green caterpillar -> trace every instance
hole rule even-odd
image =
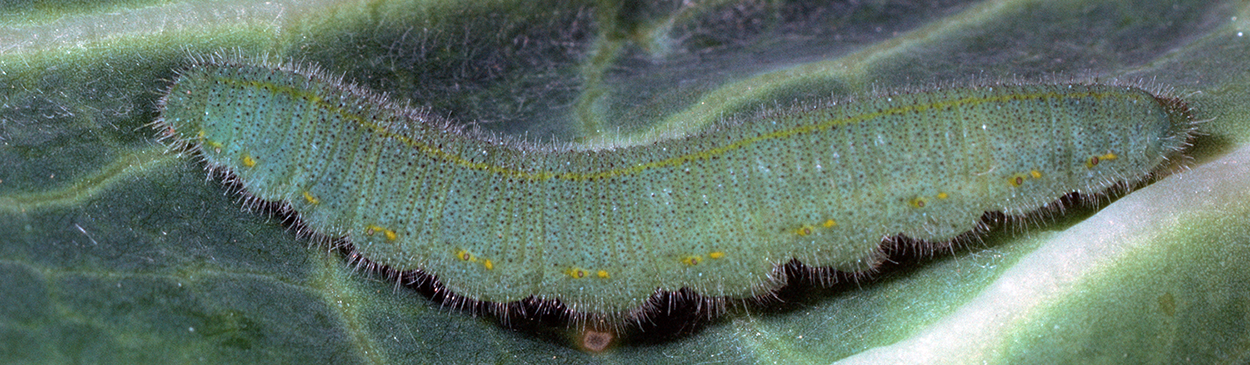
[[[157,128],[182,148],[198,150],[210,168],[229,170],[252,197],[287,204],[312,230],[329,237],[346,237],[365,258],[397,270],[418,270],[438,277],[448,290],[470,299],[500,303],[526,299],[557,300],[580,313],[610,315],[640,310],[655,293],[689,288],[710,297],[753,297],[779,286],[779,266],[795,258],[807,265],[855,272],[869,269],[882,259],[882,238],[901,235],[930,242],[948,241],[977,227],[985,211],[1019,215],[1035,211],[1071,192],[1091,194],[1145,180],[1185,147],[1193,126],[1191,111],[1182,100],[1157,96],[1134,87],[1098,85],[995,85],[882,96],[849,103],[796,106],[720,124],[693,135],[641,145],[595,150],[569,145],[531,143],[463,131],[430,114],[397,105],[375,93],[331,79],[310,68],[239,61],[202,60],[182,71],[162,99]]]

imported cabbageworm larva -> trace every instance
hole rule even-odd
[[[753,297],[776,287],[777,267],[795,258],[807,265],[854,271],[868,270],[881,259],[882,238],[901,235],[930,242],[948,241],[975,228],[987,210],[1017,215],[1035,211],[1071,192],[1091,194],[1145,180],[1185,147],[1194,123],[1185,102],[1132,87],[1082,84],[999,85],[942,89],[776,109],[716,125],[696,134],[646,144],[594,150],[569,145],[532,143],[464,131],[431,114],[397,105],[381,95],[330,78],[311,68],[237,60],[201,60],[182,71],[163,98],[157,127],[178,146],[198,151],[211,168],[229,170],[252,197],[287,204],[309,228],[328,237],[346,237],[366,259],[400,270],[419,270],[438,277],[450,291],[478,301],[511,302],[530,297],[558,300],[578,312],[607,315],[635,311],[657,292],[689,288],[711,297]]]

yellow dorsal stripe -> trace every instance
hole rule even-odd
[[[740,140],[727,145],[690,153],[661,160],[638,164],[633,166],[586,173],[572,172],[561,173],[551,172],[530,172],[487,163],[475,162],[432,145],[389,130],[381,125],[329,102],[312,92],[265,82],[218,78],[222,83],[267,90],[276,94],[287,94],[297,99],[302,99],[353,122],[381,137],[394,139],[434,159],[441,160],[467,168],[522,179],[540,181],[554,179],[573,181],[588,181],[636,174],[649,169],[665,167],[675,167],[691,162],[708,159],[767,140],[792,137],[844,125],[852,124],[883,117],[923,112],[932,109],[942,109],[1013,101],[1082,98],[1101,99],[1117,95],[1111,93],[1090,91],[1074,93],[1042,92],[1018,94],[1004,94],[982,97],[969,97],[923,104],[908,105],[790,128]]]

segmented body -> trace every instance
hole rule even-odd
[[[1098,193],[1114,185],[1141,181],[1184,145],[1192,122],[1184,104],[1131,87],[1092,85],[1005,85],[937,90],[769,111],[751,120],[724,123],[694,135],[642,145],[592,151],[565,146],[529,144],[463,132],[423,113],[398,106],[380,96],[300,68],[207,61],[190,67],[178,77],[163,101],[161,126],[182,143],[199,149],[210,166],[229,169],[256,198],[288,203],[310,229],[331,237],[346,236],[367,259],[400,270],[418,269],[438,277],[450,291],[479,301],[510,302],[532,296],[559,300],[574,310],[591,313],[617,313],[639,308],[657,289],[671,291],[687,287],[709,296],[749,297],[771,288],[775,267],[794,258],[806,264],[857,272],[880,261],[882,238],[900,235],[940,243],[975,228],[985,211],[1027,214],[1071,192]]]

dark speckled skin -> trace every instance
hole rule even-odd
[[[437,276],[453,292],[478,301],[509,302],[531,297],[558,299],[574,311],[608,316],[638,309],[658,290],[673,291],[686,287],[712,297],[751,297],[776,287],[776,266],[795,258],[807,264],[858,272],[879,262],[882,237],[901,235],[933,242],[947,241],[974,228],[986,210],[1016,215],[1035,211],[1071,192],[1098,193],[1114,185],[1141,182],[1186,144],[1192,124],[1187,106],[1177,100],[1157,97],[1134,87],[1095,85],[1003,85],[946,89],[869,98],[856,102],[797,106],[763,112],[750,119],[723,123],[699,134],[642,145],[592,151],[565,145],[538,145],[463,132],[430,115],[399,106],[374,93],[348,85],[307,68],[210,60],[195,64],[182,73],[165,97],[159,126],[183,146],[201,151],[208,165],[235,173],[255,198],[288,203],[313,231],[332,237],[346,236],[367,259],[401,270],[418,269]]]

